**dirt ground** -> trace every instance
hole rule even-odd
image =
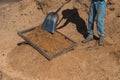
[[[97,39],[85,44],[81,43],[81,42],[84,38],[86,34],[87,28],[88,12],[89,10],[90,0],[83,0],[82,2],[79,0],[73,0],[68,4],[66,4],[58,14],[59,15],[59,21],[60,21],[57,27],[57,30],[67,36],[78,44],[76,48],[75,49],[57,57],[49,61],[29,45],[24,45],[18,46],[17,43],[24,41],[22,38],[17,35],[17,32],[20,31],[34,27],[40,25],[44,20],[48,12],[55,11],[64,1],[65,0],[38,0],[40,1],[32,0],[1,0],[0,3],[0,57],[0,80],[120,80],[120,23],[120,2],[117,1],[119,0],[110,0],[109,4],[108,4],[106,13],[105,22],[105,46],[101,47],[102,46],[98,46],[98,42]],[[97,32],[96,23],[95,26],[95,35],[97,38]]]

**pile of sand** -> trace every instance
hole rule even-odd
[[[66,4],[58,13],[59,17],[59,21],[63,16],[63,18],[57,27],[60,32],[67,36],[71,39],[78,43],[78,45],[74,50],[67,53],[56,58],[51,61],[49,61],[40,54],[34,49],[31,46],[27,45],[17,46],[17,43],[24,41],[17,34],[18,31],[20,31],[33,27],[37,26],[43,23],[44,20],[48,13],[51,12],[56,11],[56,9],[65,1],[63,0],[20,0],[22,1],[16,0],[8,0],[1,0],[4,2],[0,4],[0,38],[0,79],[5,80],[119,80],[120,78],[120,25],[119,27],[120,19],[120,2],[117,0],[110,0],[109,4],[108,4],[106,13],[105,22],[105,46],[103,47],[98,46],[98,44],[96,40],[86,44],[82,44],[81,42],[84,38],[86,31],[87,31],[88,15],[90,3],[91,0],[73,0],[68,4]],[[98,36],[97,33],[97,28],[95,23],[95,35]],[[50,44],[45,46],[50,47]]]

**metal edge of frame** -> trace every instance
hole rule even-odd
[[[56,57],[69,51],[74,49],[77,45],[73,45],[69,47],[62,50],[55,54],[51,55],[51,58],[55,58]]]
[[[21,37],[30,45],[40,53],[49,60],[53,59],[49,56],[47,56],[49,55],[45,53],[47,52],[45,52],[39,48],[27,39],[23,34],[27,32],[31,31],[35,29],[35,28],[36,27],[32,28],[19,32],[16,33]]]
[[[18,32],[18,35],[21,37],[29,44],[40,53],[49,60],[53,59],[53,58],[58,56],[73,49],[77,46],[77,43],[72,40],[71,39],[60,32],[59,31],[55,31],[57,32],[63,36],[67,39],[71,41],[73,44],[73,45],[58,52],[50,56],[45,52],[31,42],[26,38],[23,34],[33,30],[36,28],[34,27],[32,28],[21,31]]]
[[[71,41],[73,44],[71,46],[64,49],[52,55],[51,54],[51,58],[52,58],[56,57],[60,55],[73,49],[76,47],[77,47],[77,43],[72,40],[68,37],[62,33],[58,31],[55,32],[57,32],[63,36],[67,39]]]

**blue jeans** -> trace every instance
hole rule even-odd
[[[92,35],[94,34],[94,22],[96,15],[97,17],[97,31],[99,36],[104,36],[104,19],[106,11],[106,8],[107,2],[103,1],[98,1],[92,0],[90,8],[90,10],[88,22],[88,33]]]

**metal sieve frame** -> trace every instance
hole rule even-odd
[[[17,32],[18,35],[25,40],[25,42],[29,44],[30,45],[35,49],[46,58],[49,60],[50,60],[58,56],[71,50],[75,49],[76,46],[77,48],[77,43],[72,40],[68,37],[58,31],[55,31],[60,34],[73,43],[73,45],[68,47],[69,48],[64,48],[64,49],[52,55],[48,55],[48,53],[47,53],[39,47],[30,41],[24,34],[25,33],[29,32],[35,29],[35,27],[21,31]]]

